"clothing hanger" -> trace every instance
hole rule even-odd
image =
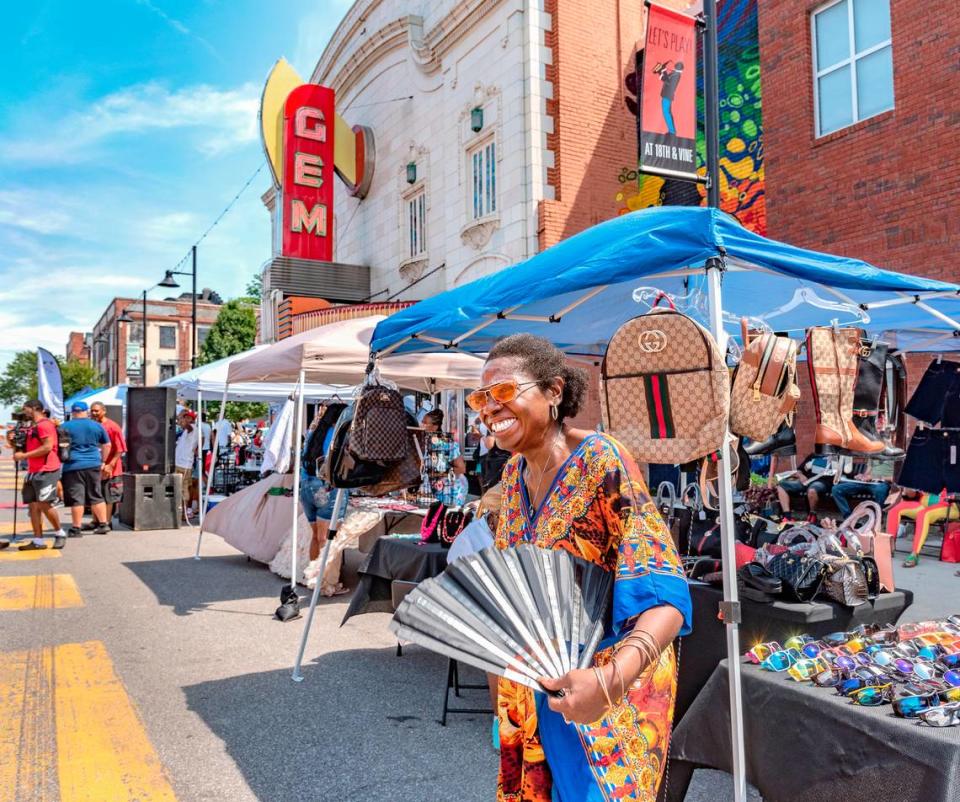
[[[854,304],[822,298],[816,294],[812,288],[806,287],[800,287],[795,290],[792,298],[785,304],[769,313],[757,316],[761,319],[767,321],[775,317],[785,314],[803,305],[808,305],[831,311],[836,311],[848,313],[861,323],[865,325],[869,323],[871,319],[867,312]]]

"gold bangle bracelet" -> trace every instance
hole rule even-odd
[[[620,701],[622,702],[626,695],[626,688],[623,673],[616,658],[617,657],[612,657],[611,662],[620,681],[621,689]]]
[[[607,710],[610,710],[614,706],[610,696],[603,676],[601,667],[594,665],[593,669],[599,685],[607,702]]]

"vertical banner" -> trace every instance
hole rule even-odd
[[[648,7],[647,29],[643,59],[642,96],[640,127],[640,168],[642,172],[679,178],[697,179],[696,162],[696,20],[689,15],[650,3]]]
[[[60,421],[64,421],[64,408],[61,369],[55,357],[46,349],[38,348],[38,398],[50,414],[50,418]]]
[[[304,84],[291,91],[284,104],[283,176],[282,181],[283,224],[281,255],[286,256],[332,262],[333,250],[333,231],[335,96],[333,89],[311,84]]]

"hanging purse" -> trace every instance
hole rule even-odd
[[[407,415],[400,393],[396,389],[377,383],[371,383],[364,386],[356,403],[349,447],[353,455],[360,460],[383,462],[394,462],[402,459],[408,454]]]
[[[743,355],[734,375],[730,406],[730,431],[760,442],[772,435],[792,412],[800,395],[796,380],[797,343],[791,339],[770,333],[763,333],[751,340],[745,318],[741,324],[743,340]]]

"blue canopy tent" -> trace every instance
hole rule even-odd
[[[714,208],[662,207],[639,211],[599,224],[519,264],[401,310],[378,324],[371,342],[371,355],[453,349],[485,354],[499,337],[523,331],[544,336],[570,355],[601,357],[612,334],[626,321],[644,312],[658,289],[676,298],[678,308],[708,326],[723,349],[725,336],[737,333],[741,316],[798,336],[811,325],[859,325],[872,334],[902,330],[916,346],[932,331],[939,343],[960,343],[960,285],[882,270],[859,260],[805,250],[759,236],[743,228],[736,220]],[[743,789],[744,746],[739,663],[738,601],[734,570],[732,492],[727,470],[720,470],[719,498],[724,570],[724,615],[729,660],[732,760],[735,788]],[[729,444],[725,442],[720,453],[721,464],[729,464]]]
[[[601,356],[612,333],[624,322],[646,310],[632,298],[636,288],[650,284],[681,299],[677,307],[707,324],[707,281],[703,267],[708,258],[722,257],[726,267],[722,280],[724,323],[730,333],[736,332],[741,315],[768,323],[772,329],[797,333],[812,325],[824,325],[835,319],[842,325],[860,325],[872,333],[932,329],[942,334],[960,330],[960,288],[955,284],[882,270],[860,260],[806,250],[763,237],[741,227],[735,219],[713,208],[659,207],[635,212],[597,225],[517,265],[401,310],[377,325],[371,345],[375,354],[438,350],[453,347],[483,354],[497,338],[522,330],[546,337],[568,353]],[[956,337],[945,340],[960,345]]]

